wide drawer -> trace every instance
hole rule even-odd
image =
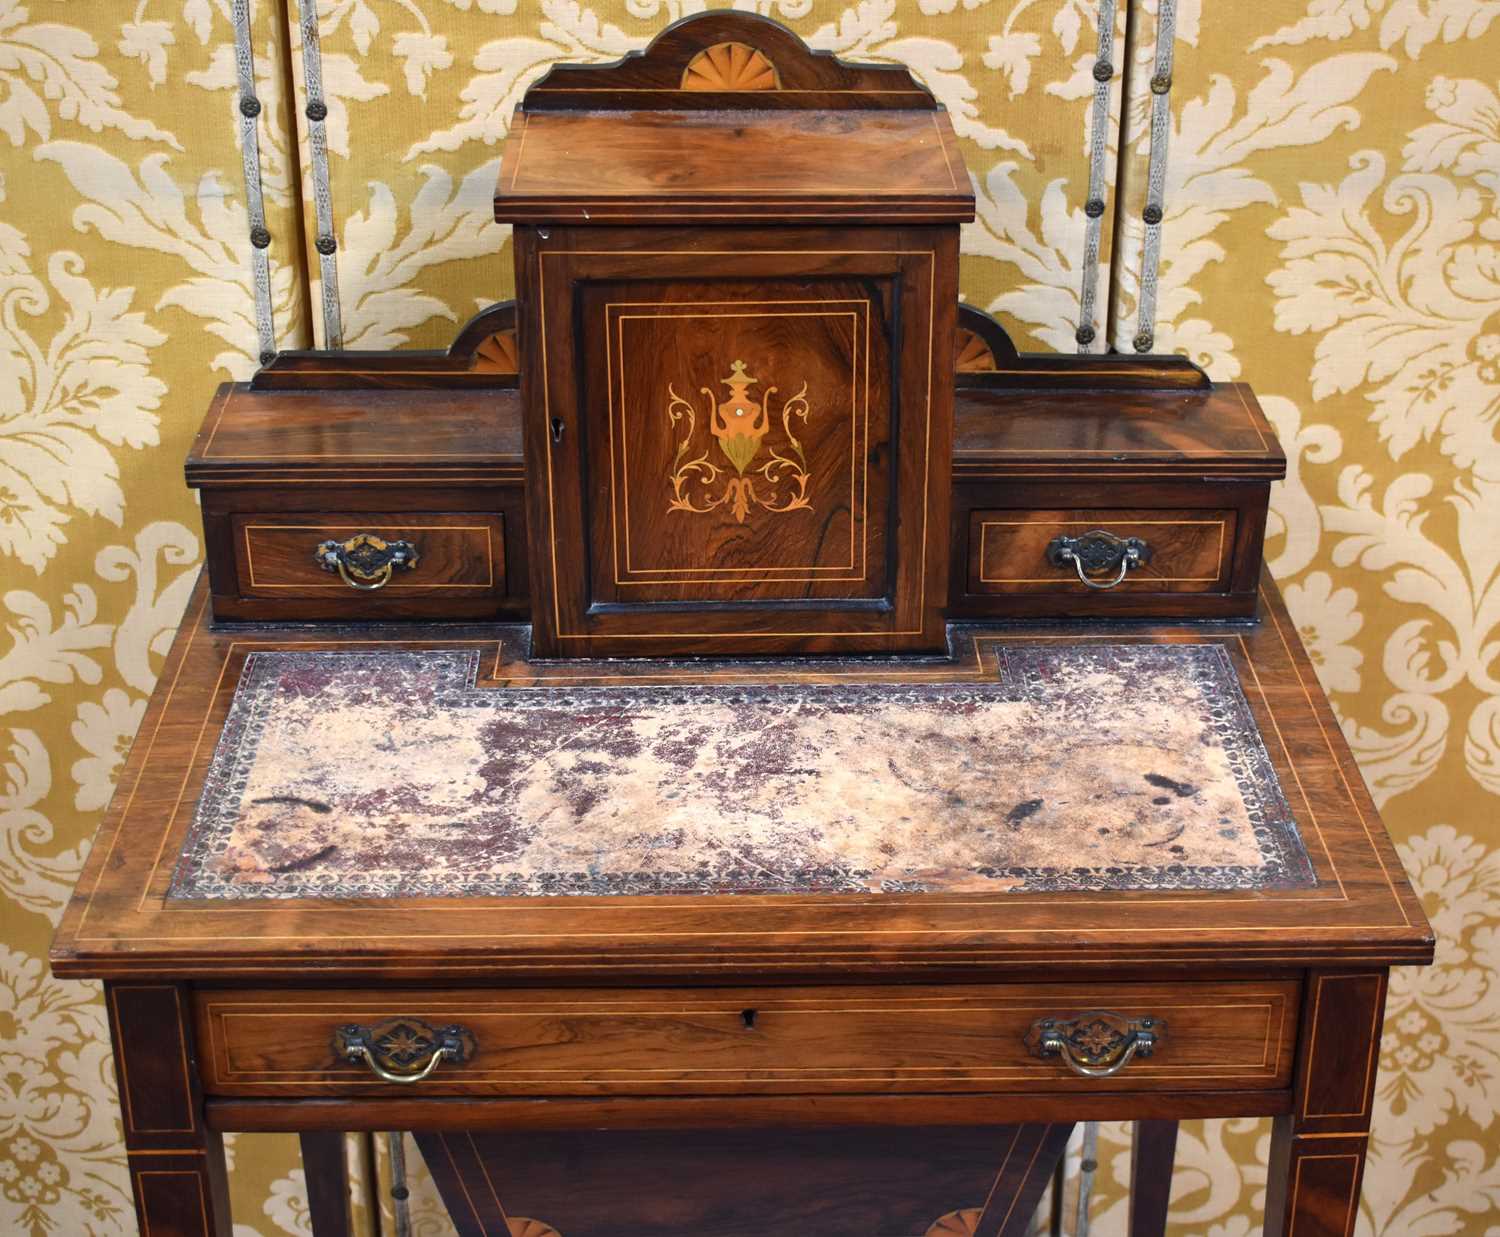
[[[504,596],[505,588],[504,527],[499,512],[320,513],[236,514],[231,518],[239,593],[245,597],[343,599],[357,612],[396,598],[429,597],[480,598]]]
[[[991,509],[970,512],[968,571],[969,594],[1136,592],[1161,593],[1221,592],[1228,589],[1235,544],[1237,511],[1230,508],[1212,509],[1089,509],[1055,510]],[[1135,547],[1138,558],[1121,569],[1125,547]]]
[[[1290,1085],[1299,985],[1277,981],[1228,983],[707,989],[488,991],[198,992],[196,1014],[205,1090],[218,1095],[359,1094],[382,1091],[427,1095],[683,1095],[804,1093],[1274,1089]],[[1057,1057],[1036,1056],[1039,1020],[1078,1021],[1070,1030],[1080,1043],[1106,1048],[1123,1021],[1150,1018],[1160,1034],[1151,1056],[1140,1053],[1108,1077],[1082,1077]],[[366,1061],[347,1061],[348,1027],[358,1028],[383,1068],[414,1074],[429,1064],[432,1040],[446,1032],[467,1060],[442,1060],[422,1082],[382,1082]]]

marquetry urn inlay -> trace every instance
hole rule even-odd
[[[755,91],[779,89],[780,83],[776,68],[761,52],[745,44],[731,41],[717,44],[701,51],[690,61],[683,73],[681,89],[691,91]]]
[[[730,374],[719,381],[730,390],[727,398],[715,403],[715,393],[705,386],[699,393],[707,398],[706,418],[718,451],[695,444],[697,417],[693,406],[669,385],[667,417],[682,432],[673,461],[668,510],[702,514],[726,505],[741,525],[755,506],[776,514],[811,507],[806,493],[811,476],[803,446],[791,427],[796,417],[805,425],[811,414],[806,381],[782,404],[779,418],[785,444],[773,442],[766,447],[768,458],[761,464],[756,463],[770,428],[769,402],[778,389],[770,385],[759,400],[750,390],[760,381],[748,373],[743,360],[733,361]],[[726,460],[734,474],[722,466]]]

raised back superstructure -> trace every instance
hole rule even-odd
[[[973,197],[946,114],[903,68],[844,65],[771,22],[743,14],[711,13],[672,25],[645,52],[605,67],[558,66],[526,94],[504,150],[495,216],[514,225],[519,313],[535,646],[548,655],[837,652],[935,649],[943,645],[958,224],[973,217]]]

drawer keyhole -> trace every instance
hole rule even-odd
[[[565,427],[565,423],[561,417],[553,417],[550,422],[551,436],[554,444],[560,444],[563,438]]]
[[[741,1011],[740,1016],[744,1029],[754,1029],[757,1017],[757,1011],[752,1008],[748,1008]]]

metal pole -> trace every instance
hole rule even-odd
[[[1094,1179],[1098,1166],[1098,1122],[1086,1122],[1084,1130],[1079,1178],[1079,1190],[1074,1237],[1088,1237],[1090,1222],[1089,1208]]]
[[[390,1195],[392,1199],[395,1222],[395,1237],[412,1237],[408,1202],[409,1197],[404,1149],[404,1135],[400,1131],[387,1134],[391,1176]]]

